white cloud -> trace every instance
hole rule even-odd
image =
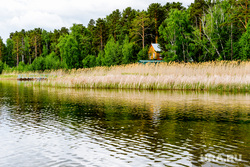
[[[103,18],[110,13],[116,9],[120,9],[120,12],[127,7],[131,7],[135,9],[146,10],[150,3],[161,3],[163,5],[167,4],[165,0],[157,0],[154,2],[150,0],[126,0],[120,1],[108,0],[104,1],[100,0],[90,0],[86,1],[80,0],[6,0],[0,0],[0,35],[5,41],[8,37],[11,32],[19,31],[22,29],[28,30],[33,29],[39,27],[45,29],[49,31],[54,29],[58,29],[62,27],[70,27],[74,23],[80,23],[87,26],[89,20],[92,19]],[[183,1],[185,0],[180,0],[184,6],[190,5],[193,0]],[[172,0],[167,2],[173,2]]]
[[[55,14],[53,14],[42,12],[30,11],[24,14],[25,15],[17,16],[13,17],[9,22],[11,26],[16,27],[19,29],[21,29],[24,27],[30,28],[35,27],[42,27],[46,29],[47,28],[55,28],[64,26],[65,23],[64,23],[62,18],[59,16]]]

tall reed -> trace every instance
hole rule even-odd
[[[152,89],[150,90],[159,89],[194,90],[208,90],[223,91],[246,92],[250,92],[250,62],[226,61],[221,61],[217,62],[191,63],[177,63],[173,62],[169,63],[151,64],[134,64],[106,67],[99,67],[66,71],[61,70],[55,71],[51,71],[48,81],[39,83],[34,81],[34,84],[38,84],[50,86],[63,87],[88,88],[113,88],[146,89]]]

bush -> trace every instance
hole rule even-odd
[[[178,56],[172,52],[163,52],[163,58],[164,56],[163,61],[167,62],[178,61]]]
[[[148,54],[148,49],[150,48],[146,47],[144,49],[140,50],[138,54],[137,53],[138,61],[141,60],[148,60],[149,59]]]
[[[88,55],[84,60],[83,58],[82,64],[83,62],[83,67],[88,68],[95,67],[96,65],[96,57],[92,55]]]
[[[62,68],[61,67],[61,63],[59,59],[56,55],[55,52],[52,52],[52,53],[45,57],[44,62],[45,69],[49,70],[53,70],[52,69],[54,70]]]
[[[32,63],[32,70],[35,71],[44,71],[45,69],[45,61],[43,57],[37,57]]]
[[[104,52],[100,51],[102,52],[99,52],[98,57],[96,59],[96,66],[103,66],[104,64]]]
[[[18,67],[15,69],[19,72],[22,72],[27,71],[27,70],[26,66],[24,62],[19,62]]]
[[[52,53],[45,57],[45,58],[41,56],[42,57],[37,57],[33,62],[31,66],[29,68],[30,71],[37,71],[52,70],[63,69],[67,69],[67,66],[65,62],[63,61],[62,63],[59,58],[59,56],[58,58],[54,52],[52,52]]]

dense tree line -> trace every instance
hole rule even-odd
[[[181,3],[177,2],[169,3],[162,5],[158,3],[153,3],[148,7],[147,11],[141,11],[133,9],[129,7],[122,11],[116,10],[104,18],[100,18],[96,20],[91,19],[86,27],[81,24],[75,24],[69,29],[63,27],[59,30],[55,30],[51,32],[38,28],[31,30],[11,33],[5,44],[0,37],[0,68],[21,70],[40,70],[66,68],[69,69],[76,68],[100,66],[107,66],[131,63],[135,62],[141,59],[148,59],[147,51],[151,43],[159,43],[163,51],[162,55],[165,61],[183,61],[187,62],[192,61],[199,62],[217,60],[245,60],[250,59],[250,5],[247,0],[224,0],[222,1],[196,0],[187,8],[183,7]]]

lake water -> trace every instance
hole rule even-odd
[[[92,90],[33,87],[21,82],[13,81],[0,81],[0,167],[24,167],[77,166],[99,166],[103,167],[122,166],[207,166],[250,166],[250,94],[242,94],[176,91],[149,91],[127,90]]]

